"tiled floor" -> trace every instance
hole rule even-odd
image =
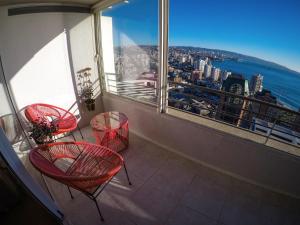
[[[76,199],[71,199],[66,187],[54,181],[47,180],[51,191],[66,217],[65,224],[82,225],[107,224],[118,225],[219,225],[300,225],[300,201],[286,197],[229,177],[194,163],[131,134],[130,139],[130,147],[124,154],[127,166],[133,185],[129,187],[123,170],[117,175],[97,199],[106,222],[101,222],[94,203],[80,192],[73,190]],[[94,142],[90,129],[84,129],[84,134],[86,141]]]

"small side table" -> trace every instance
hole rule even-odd
[[[128,119],[126,115],[122,113],[114,111],[110,111],[112,112],[107,112],[99,114],[92,118],[90,124],[93,130],[93,133],[96,139],[96,143],[100,145],[105,146],[117,152],[124,150],[128,147],[129,143],[128,124]]]

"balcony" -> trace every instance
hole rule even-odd
[[[299,213],[300,201],[295,199],[243,181],[224,174],[190,160],[142,138],[131,132],[130,137],[130,148],[123,153],[133,185],[129,187],[123,170],[119,173],[99,197],[98,201],[105,219],[105,224],[166,224],[170,225],[179,224],[276,224],[299,224]],[[71,199],[66,186],[47,178],[46,181],[51,193],[65,215],[65,224],[99,224],[99,217],[95,205],[83,194],[72,189],[75,199]],[[86,141],[94,142],[93,135],[89,126],[82,130]],[[36,171],[27,160],[26,164],[29,170],[44,188],[44,185]],[[75,136],[80,139],[78,132]]]
[[[102,99],[105,111],[113,109],[123,111],[129,116],[130,126],[130,148],[123,153],[133,185],[129,187],[123,170],[117,175],[98,199],[106,224],[196,224],[200,223],[207,224],[299,224],[299,200],[283,193],[287,190],[291,193],[297,193],[298,187],[295,180],[299,174],[294,172],[299,162],[288,155],[280,153],[263,145],[208,128],[170,115],[160,116],[153,107],[106,93]],[[47,178],[46,182],[57,204],[65,215],[64,224],[99,224],[100,220],[95,206],[84,194],[72,189],[75,199],[71,199],[66,186]],[[47,193],[47,190],[39,175],[29,162],[26,151],[20,155],[28,171]],[[82,129],[85,141],[95,142],[91,129],[89,126]],[[200,137],[190,136],[197,131]],[[80,140],[80,135],[75,132],[75,137]],[[184,135],[180,134],[181,130],[188,133]],[[202,135],[206,136],[198,140]],[[10,223],[14,222],[13,218]]]
[[[71,199],[66,186],[47,177],[46,186],[37,170],[30,163],[28,157],[30,149],[36,145],[30,138],[23,112],[26,105],[38,102],[44,102],[65,108],[76,115],[83,133],[84,141],[96,143],[89,123],[94,116],[100,113],[113,110],[125,113],[129,119],[129,148],[122,153],[126,162],[133,185],[129,187],[122,169],[97,199],[105,220],[104,224],[128,224],[135,225],[152,224],[171,225],[182,224],[249,225],[256,224],[261,225],[272,224],[289,225],[300,224],[300,187],[299,134],[298,113],[275,105],[232,93],[214,90],[190,84],[167,81],[169,87],[164,90],[166,95],[166,110],[160,110],[160,92],[162,87],[155,83],[160,77],[153,72],[150,79],[145,73],[143,79],[121,79],[114,63],[112,37],[112,18],[101,18],[107,28],[104,36],[96,35],[105,45],[100,53],[94,40],[98,25],[94,17],[98,16],[98,10],[94,14],[86,13],[86,6],[70,14],[56,11],[40,13],[44,8],[29,8],[37,13],[9,16],[7,12],[19,14],[19,10],[10,10],[11,6],[0,7],[0,51],[1,55],[0,74],[0,97],[2,105],[0,109],[0,127],[5,131],[6,139],[0,131],[1,168],[0,184],[2,184],[2,173],[9,171],[12,179],[18,178],[12,189],[21,204],[8,200],[9,210],[2,210],[4,224],[20,224],[27,220],[31,224],[64,224],[85,225],[101,224],[95,205],[84,194],[72,189],[75,198]],[[87,66],[91,72],[91,79],[96,107],[94,111],[88,111],[81,97],[76,73]],[[273,109],[292,114],[292,117],[277,117]],[[62,137],[57,141],[74,141],[70,136]],[[141,53],[146,47],[135,45]],[[81,140],[79,133],[74,132],[76,139]],[[137,62],[124,60],[138,67]],[[50,199],[47,187],[54,199]],[[107,1],[101,1],[107,8]],[[50,7],[46,10],[58,10]]]

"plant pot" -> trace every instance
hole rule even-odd
[[[95,102],[93,99],[92,101],[90,100],[91,101],[86,101],[85,103],[88,110],[89,111],[94,111],[95,109]]]
[[[34,139],[34,140],[37,145],[41,145],[45,143],[44,141],[39,141],[41,140]]]
[[[53,143],[55,141],[51,138],[48,137],[43,139],[37,138],[33,138],[33,139],[37,145],[40,145],[49,143]]]

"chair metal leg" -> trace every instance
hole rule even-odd
[[[84,139],[83,135],[79,126],[77,124],[77,128],[80,134],[82,139],[84,140]]]
[[[76,142],[76,139],[73,133],[74,132],[71,132],[71,136],[72,136],[75,142]]]
[[[69,193],[71,197],[71,199],[74,199],[74,196],[73,196],[71,191],[69,187],[70,186],[67,186]]]
[[[103,220],[104,222],[104,219],[100,211],[100,209],[97,202],[97,199],[93,198],[92,199],[95,203],[99,214],[102,222]]]
[[[49,194],[52,200],[54,201],[54,199],[49,189],[44,177],[42,173],[41,172],[41,176],[44,184],[47,190],[47,191]]]
[[[126,175],[129,185],[133,185],[132,184],[129,178],[128,172],[124,161],[124,167]]]

